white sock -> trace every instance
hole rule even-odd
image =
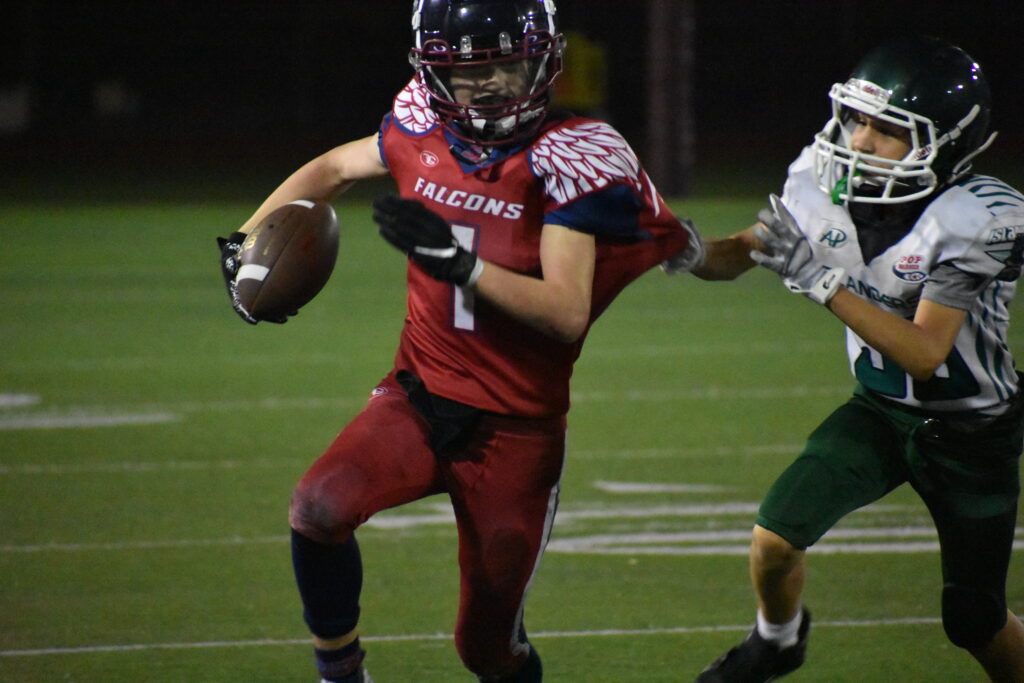
[[[798,609],[796,616],[789,622],[782,624],[774,624],[767,621],[759,608],[757,615],[757,629],[760,636],[766,640],[777,644],[780,649],[788,648],[796,644],[798,640],[798,632],[801,622],[803,609]]]

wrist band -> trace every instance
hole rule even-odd
[[[484,263],[483,259],[477,257],[472,270],[464,286],[466,287],[470,287],[474,286],[480,277],[484,269]]]
[[[844,268],[836,268],[827,269],[811,287],[807,293],[808,298],[817,303],[824,305],[835,295],[846,276],[846,272]]]

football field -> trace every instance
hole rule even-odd
[[[213,239],[244,221],[260,199],[249,202],[0,202],[0,302],[0,682],[128,683],[315,681],[316,676],[291,572],[286,511],[292,486],[389,369],[404,311],[403,259],[377,237],[364,196],[336,202],[342,233],[339,264],[325,290],[289,324],[248,326],[233,314],[224,293]],[[756,271],[730,284],[651,272],[633,284],[595,325],[576,369],[561,503],[551,542],[529,596],[525,620],[551,683],[686,682],[749,629],[754,613],[745,550],[758,502],[770,483],[799,450],[805,435],[851,392],[841,324],[819,306],[787,293],[771,273]],[[984,678],[974,661],[946,642],[939,619],[941,582],[936,538],[923,505],[905,488],[844,520],[809,556],[807,602],[815,617],[807,663],[791,681],[978,681]],[[366,569],[361,630],[377,683],[449,683],[474,680],[459,664],[450,636],[457,600],[455,529],[445,497],[435,497],[376,517],[358,532]],[[676,205],[709,235],[724,235],[751,223],[760,201],[702,198]],[[1010,608],[1024,614],[1024,558],[1016,553],[1007,589]],[[1020,320],[1011,331],[1016,354],[1024,354]]]

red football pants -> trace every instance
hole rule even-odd
[[[553,524],[565,449],[565,418],[525,419],[484,415],[465,450],[441,459],[429,448],[429,425],[414,409],[392,374],[381,383],[362,412],[351,421],[300,481],[293,499],[290,522],[294,530],[320,543],[339,543],[376,512],[446,491],[450,496],[457,524],[459,542],[460,602],[455,633],[456,647],[466,667],[478,675],[500,674],[517,669],[528,650],[521,638],[523,602]]]

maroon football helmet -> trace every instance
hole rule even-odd
[[[555,0],[416,0],[412,17],[414,44],[410,54],[410,61],[432,98],[431,106],[456,136],[473,143],[492,146],[513,144],[533,136],[543,122],[550,97],[550,88],[561,69],[565,39],[555,28]],[[457,101],[457,91],[468,83],[480,83],[497,75],[502,85],[478,88],[475,95],[462,97],[462,102]]]

